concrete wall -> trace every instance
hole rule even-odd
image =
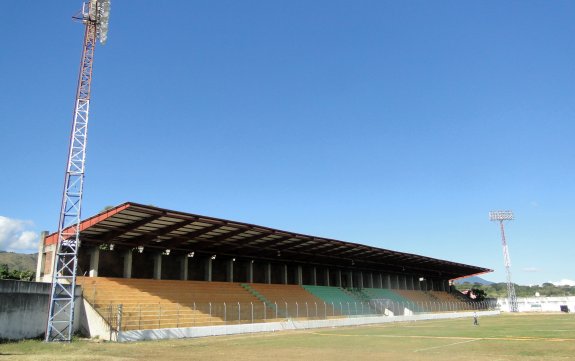
[[[49,308],[49,298],[52,284],[47,283],[18,281],[10,280],[0,280],[0,339],[18,340],[19,339],[40,337],[44,335],[47,323]],[[79,320],[80,299],[81,290],[79,286],[76,290],[76,306],[75,319]],[[80,322],[74,321],[76,331]]]
[[[520,312],[560,312],[560,305],[568,305],[570,312],[575,312],[575,296],[564,296],[560,297],[539,297],[517,298],[518,310]],[[501,310],[505,312],[509,312],[509,304],[507,298],[498,298],[497,303]]]
[[[210,326],[190,328],[173,328],[131,331],[124,331],[119,334],[117,340],[121,342],[166,339],[201,337],[221,335],[228,335],[246,333],[271,332],[286,330],[339,327],[344,326],[354,326],[385,323],[439,319],[468,318],[473,317],[473,312],[458,312],[454,313],[424,314],[417,315],[388,317],[384,316],[341,318],[322,320],[311,320],[307,321],[287,319],[282,322],[274,322],[232,325]],[[478,311],[477,315],[481,317],[498,315],[500,311]]]

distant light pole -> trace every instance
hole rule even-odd
[[[504,257],[504,261],[506,269],[507,281],[507,288],[509,307],[510,312],[518,312],[518,306],[514,286],[511,280],[511,274],[510,267],[511,265],[508,248],[505,236],[504,225],[503,221],[510,221],[514,219],[513,211],[490,211],[489,216],[491,221],[498,221],[500,225],[502,241]]]

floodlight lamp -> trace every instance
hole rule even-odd
[[[213,255],[211,258],[211,260],[215,260],[216,259],[216,255]]]
[[[237,260],[234,258],[232,258],[232,262],[235,262]]]
[[[507,220],[509,221],[514,219],[514,216],[512,211],[506,210],[504,211],[493,211],[489,212],[489,216],[491,221],[503,221]]]
[[[168,256],[169,255],[170,255],[171,250],[169,249],[165,249],[164,254]]]
[[[193,252],[188,253],[188,255],[186,255],[190,258],[193,258],[195,254],[195,252],[191,251]]]
[[[425,278],[424,277],[420,277],[419,280],[421,282],[425,280]]]
[[[109,246],[109,250],[112,251],[113,251],[115,246],[114,243],[110,243]]]
[[[143,253],[144,250],[144,246],[143,245],[139,245],[137,248],[139,253]]]

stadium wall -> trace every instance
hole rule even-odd
[[[45,333],[48,315],[49,300],[51,288],[51,284],[47,283],[19,281],[11,280],[0,280],[0,339],[17,340],[21,339],[42,337]],[[76,302],[75,321],[75,331],[77,331],[79,326],[80,308],[80,302]],[[76,301],[81,300],[81,288],[76,288]]]
[[[396,322],[416,321],[473,317],[474,312],[458,312],[456,313],[424,314],[404,316],[392,316],[358,317],[334,319],[322,320],[297,320],[287,319],[282,322],[256,323],[248,324],[198,327],[190,328],[173,328],[146,330],[128,331],[120,332],[117,337],[118,342],[152,340],[201,337],[223,335],[229,335],[247,333],[272,332],[287,330],[309,329],[320,328],[350,326],[355,326]],[[480,317],[498,315],[501,311],[477,311],[476,314]]]
[[[517,298],[518,308],[519,312],[561,312],[561,306],[568,306],[570,312],[575,312],[575,296],[565,296],[561,297],[539,297]],[[509,304],[507,298],[498,298],[497,303],[502,312],[509,312]]]

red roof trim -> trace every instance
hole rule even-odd
[[[128,203],[125,203],[118,206],[100,213],[81,222],[80,227],[80,231],[84,230],[122,211],[132,206]],[[58,232],[55,232],[46,237],[45,241],[45,245],[49,245],[56,244],[58,240]]]

